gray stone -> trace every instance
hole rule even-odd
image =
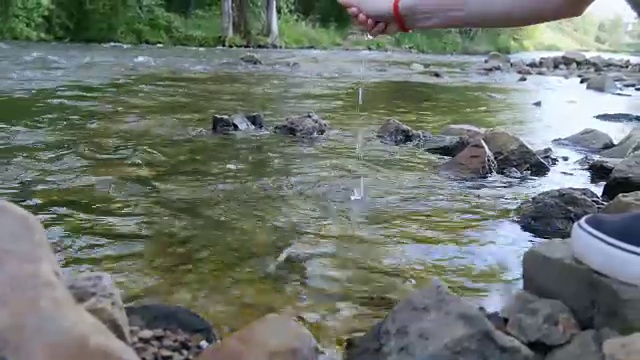
[[[477,138],[478,137],[482,137],[484,133],[484,130],[479,128],[472,125],[458,124],[448,125],[441,129],[439,134],[447,136],[464,137],[464,136],[469,137]]]
[[[515,211],[518,223],[523,230],[539,237],[543,238],[568,237],[571,229],[574,223],[584,216],[598,211],[600,206],[604,206],[598,195],[589,189],[583,188],[563,188],[543,192],[520,204]]]
[[[595,182],[605,181],[609,178],[615,167],[617,165],[623,160],[621,159],[600,158],[592,161],[586,165],[587,169],[590,173],[592,181]]]
[[[495,159],[482,139],[473,139],[467,148],[441,166],[440,170],[450,175],[462,178],[476,178],[483,177],[492,173],[495,169]]]
[[[395,119],[387,119],[378,130],[376,136],[384,143],[392,145],[400,145],[412,142],[420,138],[421,134],[408,126]]]
[[[300,137],[309,137],[323,135],[329,130],[329,124],[319,116],[314,113],[308,113],[300,116],[293,116],[287,117],[283,123],[275,126],[274,128],[274,132],[279,134]]]
[[[603,189],[602,197],[609,200],[613,200],[618,194],[640,191],[640,152],[636,152],[616,165],[609,177]]]
[[[447,287],[435,280],[432,286],[416,292],[396,306],[385,318],[347,349],[346,360],[413,360],[417,359],[462,360],[480,359],[507,360],[534,359],[534,354],[517,340],[497,330],[480,310],[468,302],[450,293]]]
[[[506,328],[507,332],[525,344],[530,344],[554,346],[558,346],[567,343],[573,336],[581,331],[569,308],[558,300],[546,299],[542,299],[525,291],[521,291],[514,296],[506,307],[502,310],[502,316],[507,319],[507,324]]]
[[[603,350],[606,360],[637,360],[640,355],[640,333],[636,333],[625,337],[618,337],[606,340],[603,345]]]
[[[575,260],[568,240],[548,240],[538,243],[526,252],[523,258],[523,284],[525,290],[539,297],[558,300],[569,307],[582,328],[594,328],[598,329],[609,328],[621,334],[629,334],[640,330],[640,287],[625,284],[619,281],[605,277],[596,273],[591,269]]]
[[[532,176],[545,176],[550,170],[549,165],[538,156],[534,150],[533,150],[519,138],[513,135],[503,131],[492,130],[485,133],[483,139],[495,157],[499,173],[508,168],[514,168],[520,172],[529,171]]]
[[[612,138],[607,134],[601,131],[595,129],[587,128],[577,133],[562,139],[555,139],[554,142],[560,144],[573,146],[591,150],[601,150],[611,148],[615,145]]]
[[[618,88],[613,78],[606,74],[597,75],[589,79],[586,84],[587,89],[600,92],[609,93],[614,93],[618,91]]]
[[[631,154],[639,149],[640,139],[640,128],[634,128],[614,147],[610,149],[605,150],[600,153],[600,156],[606,158],[625,158]]]
[[[614,200],[608,203],[602,210],[603,213],[613,214],[622,213],[632,212],[636,212],[640,211],[640,191],[635,192],[619,194]]]
[[[470,142],[470,138],[465,137],[437,135],[433,136],[423,136],[415,143],[418,148],[433,154],[451,157],[455,157],[465,149],[466,149]]]
[[[128,344],[131,343],[129,325],[128,320],[121,297],[120,292],[116,287],[111,276],[109,274],[97,272],[88,272],[86,273],[68,273],[64,278],[65,284],[73,296],[77,303],[83,306],[85,310],[94,316],[104,324],[121,340]]]
[[[600,360],[604,360],[604,355],[602,349],[603,342],[617,335],[611,331],[591,330],[586,330],[574,336],[568,344],[553,350],[546,356],[545,360]]]

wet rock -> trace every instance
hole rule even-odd
[[[179,330],[155,329],[140,329],[136,327],[131,327],[131,336],[133,340],[132,348],[136,351],[141,360],[189,360],[197,358],[199,354],[203,351],[203,344],[200,338],[194,337]]]
[[[479,128],[472,125],[457,124],[455,125],[448,125],[440,130],[440,135],[462,137],[481,138],[484,134],[484,130]]]
[[[317,360],[322,352],[312,334],[289,314],[268,314],[227,337],[219,343],[204,350],[196,360]]]
[[[211,324],[197,314],[186,308],[174,305],[156,304],[144,304],[135,306],[127,306],[125,310],[131,326],[146,329],[163,329],[167,331],[186,333],[191,336],[197,335],[209,343],[217,342],[219,338],[212,328]]]
[[[640,329],[640,287],[625,284],[596,273],[590,268],[580,263],[575,260],[568,240],[548,240],[537,243],[524,254],[523,261],[523,286],[526,291],[543,298],[559,300],[569,307],[582,328],[591,328],[600,329],[609,328],[621,334],[628,334]]]
[[[415,143],[417,147],[430,153],[443,156],[454,157],[464,150],[469,144],[469,140],[467,137],[449,136],[440,135],[430,136],[423,136]]]
[[[421,64],[416,63],[412,63],[410,66],[410,69],[413,71],[421,71],[425,70],[425,67]]]
[[[604,158],[625,158],[636,151],[640,150],[640,127],[631,130],[617,145],[610,149],[605,150],[600,153],[600,156]]]
[[[436,280],[431,286],[413,293],[410,297],[399,303],[385,318],[347,349],[345,359],[350,360],[385,360],[448,359],[455,360],[486,359],[505,360],[534,359],[534,355],[530,350],[513,338],[497,330],[479,309],[462,299],[450,293],[446,286]]]
[[[590,90],[607,93],[615,93],[619,90],[614,80],[607,74],[603,74],[601,75],[597,75],[589,79],[586,84],[586,89]]]
[[[525,291],[521,291],[514,296],[506,307],[502,311],[502,316],[507,319],[506,331],[524,344],[549,347],[562,345],[568,342],[572,336],[580,332],[580,329],[569,308],[558,300],[546,299],[542,299]]]
[[[640,333],[636,333],[625,337],[617,337],[606,340],[603,344],[603,352],[605,356],[605,360],[637,360],[640,353]]]
[[[561,57],[562,61],[566,66],[573,65],[580,65],[585,62],[587,61],[587,57],[583,54],[579,52],[578,52],[570,51],[572,52],[567,52],[562,55]]]
[[[622,159],[615,159],[601,158],[592,161],[588,164],[586,168],[590,173],[592,182],[596,183],[598,182],[605,181],[608,179],[616,165],[619,164]]]
[[[615,122],[640,122],[640,115],[636,115],[627,113],[607,113],[601,114],[595,116],[596,119],[604,121]]]
[[[595,129],[587,128],[573,135],[564,138],[552,140],[557,144],[573,146],[590,150],[600,150],[612,148],[615,145],[612,138],[607,134],[601,131]]]
[[[421,134],[408,126],[395,119],[388,119],[378,130],[376,136],[384,143],[394,145],[403,145],[414,141],[420,138]]]
[[[517,73],[521,75],[534,75],[534,71],[529,67],[528,66],[525,66],[518,68]]]
[[[518,78],[518,82],[525,82],[529,79],[525,76],[523,75]]]
[[[77,303],[60,278],[61,272],[46,236],[46,232],[36,217],[19,207],[8,202],[0,200],[0,254],[2,258],[0,262],[0,301],[3,307],[3,319],[0,323],[0,330],[3,340],[2,354],[9,359],[27,359],[31,360],[64,359],[138,360],[136,354],[130,347],[120,340],[102,323]]]
[[[635,192],[619,194],[614,200],[608,203],[602,210],[603,213],[607,213],[611,214],[631,212],[636,212],[640,211],[640,191]]]
[[[603,204],[598,195],[588,189],[576,188],[563,188],[543,192],[520,204],[515,211],[518,223],[523,230],[541,238],[553,238],[557,237],[564,238],[569,236],[571,228],[575,222],[584,216],[589,214],[596,213]]]
[[[112,278],[109,274],[97,272],[90,272],[86,273],[68,273],[63,279],[67,287],[78,304],[82,305],[84,309],[106,325],[112,333],[125,343],[130,343],[128,320],[121,297],[120,292],[116,287]]]
[[[520,138],[503,131],[492,130],[485,133],[483,139],[493,154],[497,164],[497,170],[499,173],[508,168],[514,168],[521,172],[529,171],[532,176],[544,176],[550,171],[550,167],[527,145]]]
[[[253,65],[261,65],[262,63],[261,59],[255,54],[251,53],[250,53],[243,55],[240,59],[242,62]]]
[[[510,57],[508,55],[502,54],[498,52],[491,52],[485,60],[485,63],[494,62],[505,64],[509,64],[511,61]]]
[[[545,357],[545,360],[566,360],[570,359],[591,360],[604,360],[604,355],[602,349],[603,342],[616,335],[613,331],[590,330],[586,330],[574,336],[569,343],[553,350]]]
[[[465,149],[453,158],[442,165],[440,170],[450,175],[463,178],[477,178],[484,177],[491,174],[494,170],[495,166],[495,161],[490,151],[482,139],[474,139]]]
[[[560,159],[555,155],[552,149],[553,148],[548,147],[543,149],[535,151],[536,155],[542,159],[549,167],[554,166],[558,164]]]
[[[212,132],[216,134],[224,134],[238,131],[242,131],[256,129],[264,129],[264,119],[261,114],[251,114],[247,115],[243,114],[235,114],[230,116],[226,116],[214,115],[212,119]]]
[[[602,197],[609,200],[613,200],[618,194],[640,191],[640,152],[636,152],[623,160],[613,169],[604,187]]]
[[[542,102],[541,101],[537,101],[531,104],[534,106],[539,107],[543,106],[542,105]]]
[[[324,135],[329,129],[329,125],[324,119],[313,113],[308,113],[301,116],[292,116],[285,119],[285,123],[274,126],[274,132],[284,135],[288,135],[300,137],[306,137]]]
[[[624,88],[635,88],[636,84],[637,86],[637,81],[635,80],[626,80],[620,82],[620,86],[621,86]]]

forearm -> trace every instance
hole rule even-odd
[[[418,29],[437,28],[460,28],[464,27],[475,28],[520,27],[562,19],[581,15],[594,0],[401,0],[401,11],[405,1],[408,17],[407,21],[410,28]]]

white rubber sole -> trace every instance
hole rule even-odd
[[[640,286],[640,248],[628,245],[610,237],[590,227],[583,218],[574,224],[571,233],[570,242],[574,256],[579,260],[594,270],[609,277],[631,285]]]

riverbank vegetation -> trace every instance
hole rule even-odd
[[[599,21],[588,15],[558,22],[516,29],[466,29],[432,30],[366,40],[363,34],[352,28],[348,17],[335,0],[97,0],[87,1],[65,0],[5,0],[0,2],[0,37],[4,39],[139,43],[197,46],[266,46],[332,48],[336,47],[385,49],[406,48],[424,52],[453,53],[477,53],[495,50],[505,52],[529,50],[625,50],[626,27],[621,18]]]

